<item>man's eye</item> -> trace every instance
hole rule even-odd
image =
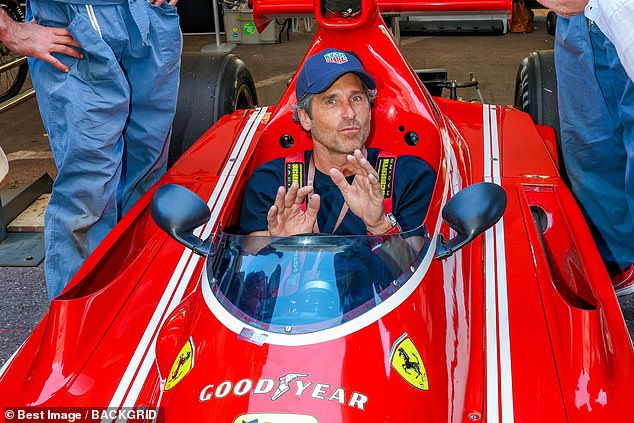
[[[359,95],[352,97],[352,101],[357,102],[363,101],[363,96]]]
[[[336,104],[336,100],[333,98],[330,98],[326,99],[326,104],[328,105],[332,105]]]

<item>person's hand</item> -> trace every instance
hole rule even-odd
[[[168,0],[170,1],[162,0],[148,0],[151,4],[157,7],[161,6],[162,4],[166,2],[170,5],[175,7],[178,1],[179,0]]]
[[[556,12],[560,16],[565,18],[569,18],[573,16],[583,12],[589,0],[538,0],[542,5]]]
[[[25,23],[19,23],[11,20],[7,35],[3,40],[6,46],[14,52],[46,61],[58,69],[64,72],[68,72],[69,68],[64,64],[52,55],[52,53],[60,53],[80,59],[84,56],[77,50],[71,47],[80,48],[79,44],[65,28],[55,28],[45,27],[33,22]]]
[[[378,174],[358,148],[354,151],[354,155],[348,155],[347,160],[354,170],[355,177],[351,185],[348,183],[341,171],[335,168],[330,169],[329,173],[331,178],[340,190],[349,209],[365,223],[369,232],[376,234],[383,233],[389,230],[392,226],[384,212],[384,196],[378,178]]]
[[[270,208],[267,214],[267,223],[270,236],[288,236],[305,233],[311,233],[315,224],[320,205],[320,200],[319,195],[314,195],[310,196],[306,210],[302,211],[302,204],[307,196],[313,192],[313,186],[307,186],[300,189],[298,183],[293,183],[288,191],[282,186],[278,189],[274,205]]]

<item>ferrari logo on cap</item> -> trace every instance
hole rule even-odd
[[[331,63],[342,64],[348,61],[348,59],[345,53],[341,52],[333,52],[329,53],[324,55],[324,56],[326,63]]]
[[[428,390],[428,380],[424,364],[418,351],[410,338],[404,333],[393,345],[390,355],[390,362],[393,368],[409,383],[416,388],[423,390]]]
[[[194,362],[194,348],[192,339],[191,337],[182,348],[173,364],[167,379],[164,389],[166,391],[170,389],[183,379],[184,376],[193,368]]]

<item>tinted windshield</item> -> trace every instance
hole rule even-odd
[[[295,334],[315,331],[334,326],[354,318],[377,305],[398,290],[416,268],[430,243],[426,230],[422,227],[412,231],[388,236],[337,236],[316,234],[285,237],[244,236],[222,233],[214,242],[211,254],[206,264],[208,279],[215,297],[233,315],[248,324],[270,331]]]

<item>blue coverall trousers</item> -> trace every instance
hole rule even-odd
[[[594,23],[589,22],[581,13],[569,19],[559,17],[556,29],[555,58],[557,74],[561,138],[564,160],[570,179],[573,191],[585,214],[600,252],[608,267],[623,268],[634,262],[634,85],[621,65],[614,47]]]
[[[45,269],[47,289],[51,299],[60,293],[87,257],[103,239],[122,216],[165,172],[171,127],[176,107],[179,80],[182,39],[176,8],[166,3],[159,7],[149,4],[147,0],[131,0],[113,4],[86,5],[54,1],[29,0],[27,18],[49,27],[65,27],[81,46],[82,60],[63,55],[56,56],[71,69],[68,73],[61,72],[46,62],[34,59],[28,60],[41,114],[58,171],[49,205],[45,217],[45,238],[46,250]]]

